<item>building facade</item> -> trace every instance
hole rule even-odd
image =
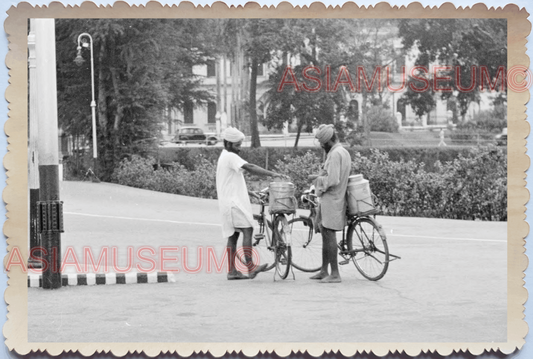
[[[193,73],[202,78],[201,87],[212,95],[213,101],[200,105],[186,104],[183,110],[170,109],[164,114],[165,122],[162,135],[169,140],[181,126],[196,126],[208,133],[220,134],[227,126],[236,126],[249,135],[249,118],[246,107],[248,102],[250,72],[242,54],[233,59],[223,56],[214,59],[207,64],[193,67]],[[417,50],[403,51],[401,40],[397,34],[397,27],[390,25],[380,28],[379,44],[383,47],[387,47],[386,55],[379,60],[385,65],[381,69],[381,100],[391,115],[395,117],[400,129],[422,129],[445,128],[457,121],[457,112],[450,101],[442,100],[439,92],[434,93],[435,107],[428,113],[418,117],[410,105],[406,105],[402,99],[406,91],[405,87],[397,92],[389,89],[400,89],[406,81],[418,55]],[[277,63],[267,63],[259,65],[258,71],[256,101],[260,133],[270,132],[261,125],[262,116],[266,112],[264,95],[268,88],[268,76],[276,67]],[[350,107],[350,115],[340,116],[340,121],[351,121],[360,125],[364,116],[364,94],[359,91],[345,91],[346,95],[345,101]],[[470,104],[465,119],[470,121],[480,111],[491,109],[492,103],[492,96],[490,92],[480,93],[479,101]],[[290,66],[298,66],[300,57],[289,55],[285,62]],[[295,126],[286,125],[283,133],[295,131]],[[373,73],[367,73],[367,78],[371,80]],[[431,64],[429,71],[435,66],[439,64]],[[401,73],[405,67],[405,78]],[[386,82],[388,72],[390,81]]]

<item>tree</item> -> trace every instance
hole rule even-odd
[[[267,110],[264,124],[269,128],[282,129],[286,123],[290,123],[294,120],[296,121],[297,133],[294,145],[296,149],[302,131],[311,132],[313,128],[322,123],[334,123],[334,102],[331,95],[325,92],[321,92],[313,93],[300,90],[298,91],[295,86],[278,91],[275,87],[280,85],[285,69],[281,67],[271,77],[269,81],[272,88],[268,91],[269,98],[267,104]],[[301,74],[303,66],[299,65],[294,68],[295,77],[299,83],[304,81]]]
[[[269,79],[269,88],[263,100],[266,108],[266,116],[264,123],[267,127],[280,129],[284,127],[285,123],[289,124],[296,120],[297,133],[294,146],[297,147],[302,130],[310,131],[321,123],[334,123],[339,119],[343,111],[347,110],[347,92],[350,90],[341,85],[332,92],[329,88],[331,81],[336,78],[341,68],[347,64],[353,53],[350,43],[357,27],[357,23],[352,20],[336,19],[285,19],[279,28],[280,36],[278,43],[278,50],[274,57],[278,64],[274,72]],[[293,66],[287,61],[288,57],[295,59],[297,64]]]
[[[280,47],[281,38],[285,35],[279,30],[284,20],[274,19],[230,19],[228,20],[220,20],[219,31],[219,49],[220,53],[227,53],[230,48],[229,55],[237,65],[237,70],[240,78],[248,80],[247,91],[247,109],[249,120],[249,126],[251,134],[251,147],[260,147],[260,141],[258,128],[257,109],[257,85],[258,67],[263,64],[271,60],[273,52]]]
[[[98,124],[97,128],[100,174],[103,179],[109,179],[118,162],[124,157],[146,149],[146,140],[159,136],[162,111],[170,106],[182,109],[185,103],[202,104],[209,100],[209,94],[198,89],[199,79],[192,72],[192,65],[205,64],[212,50],[206,41],[201,22],[185,19],[166,20],[162,19],[57,19],[56,24],[59,123],[65,131],[77,131],[89,136],[90,122],[90,79],[89,60],[80,69],[73,63],[78,35],[84,32],[92,35],[95,67],[95,81]]]
[[[503,81],[504,77],[501,71],[507,65],[507,25],[505,19],[404,19],[399,22],[399,32],[406,52],[415,47],[419,53],[416,60],[415,65],[427,68],[432,64],[445,65],[452,67],[447,71],[442,71],[440,77],[449,76],[452,80],[440,82],[442,87],[451,87],[453,91],[440,92],[441,98],[446,99],[454,98],[460,107],[460,114],[464,117],[471,102],[478,101],[481,87],[493,89],[500,92],[505,96],[506,92],[504,84],[496,81]],[[416,111],[424,111],[424,106],[420,106],[419,96],[408,96],[407,100]],[[430,72],[430,81],[434,79]]]
[[[245,38],[244,50],[249,59],[250,70],[249,107],[251,142],[251,147],[260,147],[260,142],[257,118],[257,105],[256,101],[257,91],[257,80],[258,66],[270,60],[272,51],[279,45],[278,41],[280,36],[279,28],[283,20],[273,19],[247,19],[244,26]]]

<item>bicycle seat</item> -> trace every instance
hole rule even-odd
[[[361,212],[356,214],[351,214],[347,213],[347,216],[350,217],[365,217],[375,215],[379,213],[380,212],[379,209],[375,208],[365,212]]]

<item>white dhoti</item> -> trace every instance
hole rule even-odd
[[[224,238],[227,238],[234,234],[237,229],[253,227],[253,215],[251,203],[249,198],[242,167],[247,162],[237,155],[224,149],[221,154],[218,161],[216,178],[217,186],[217,192],[222,223],[222,233]]]

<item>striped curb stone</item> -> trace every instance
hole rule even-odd
[[[82,274],[70,273],[66,274],[62,274],[61,278],[62,282],[62,286],[100,285],[123,284],[148,283],[154,283],[175,282],[173,274],[166,272],[154,272],[150,273],[114,273],[96,274],[92,273]],[[30,275],[28,277],[28,287],[42,287],[42,274]]]

